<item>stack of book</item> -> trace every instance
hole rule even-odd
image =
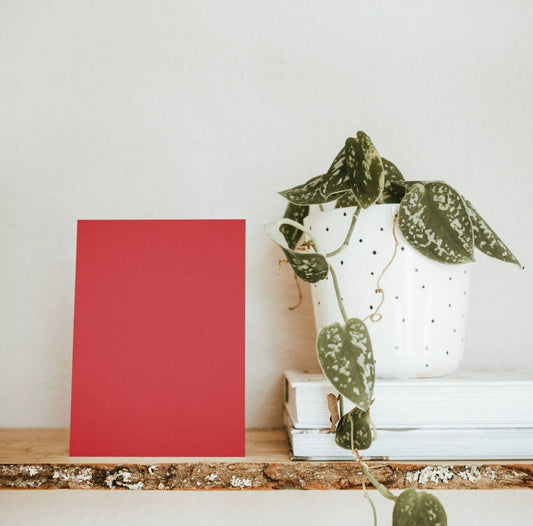
[[[533,458],[533,374],[479,372],[475,373],[456,373],[448,377],[421,379],[377,379],[374,391],[375,401],[369,413],[377,429],[377,437],[369,449],[359,452],[370,460],[504,460]],[[353,460],[352,452],[337,446],[332,433],[327,398],[328,393],[338,394],[322,373],[285,371],[285,423],[293,459],[330,460]],[[345,400],[344,411],[349,411],[354,405]]]

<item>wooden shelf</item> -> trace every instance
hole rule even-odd
[[[0,489],[132,489],[155,490],[263,490],[286,489],[362,489],[363,476],[353,462],[324,462],[290,461],[287,440],[282,430],[249,430],[246,439],[246,457],[230,459],[166,458],[88,458],[68,457],[68,429],[0,429]],[[414,486],[426,489],[516,489],[533,488],[533,462],[443,462],[437,463],[422,462],[369,462],[375,477],[390,489],[402,489]]]

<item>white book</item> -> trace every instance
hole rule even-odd
[[[533,428],[489,428],[485,429],[459,428],[447,428],[427,429],[377,429],[377,438],[368,449],[358,452],[368,460],[392,460],[396,461],[413,460],[517,460],[533,458]],[[354,460],[351,451],[339,447],[335,442],[335,435],[331,433],[324,433],[317,429],[297,429],[291,426],[290,420],[285,424],[291,448],[291,459],[296,460]]]
[[[533,373],[518,373],[458,372],[447,377],[420,379],[376,379],[373,404],[370,411],[371,417],[376,427],[384,429],[423,428],[533,428]],[[296,429],[328,428],[330,416],[327,403],[327,393],[338,394],[321,372],[307,373],[290,370],[285,372],[285,407]],[[344,406],[345,413],[354,405],[345,399]]]

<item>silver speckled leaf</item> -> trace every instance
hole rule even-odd
[[[292,203],[301,205],[322,204],[335,200],[335,194],[329,198],[324,197],[321,192],[321,187],[324,181],[325,175],[319,175],[314,177],[305,183],[284,191],[278,193]]]
[[[341,196],[337,201],[335,207],[336,208],[343,208],[347,207],[358,206],[358,203],[352,191],[353,190],[348,190],[348,191],[341,195]]]
[[[399,208],[399,227],[406,240],[416,249],[427,257],[444,263],[456,264],[474,261],[473,250],[473,235],[472,226],[463,199],[451,186],[439,181],[422,184],[415,184],[403,198]]]
[[[403,181],[390,181],[391,191],[398,195],[404,196],[414,185],[419,184],[426,184],[431,181]],[[401,202],[401,198],[400,200],[399,202]]]
[[[393,526],[447,526],[447,516],[444,508],[437,497],[422,491],[418,492],[413,487],[402,492],[397,499],[393,511]]]
[[[353,446],[357,449],[361,450],[368,449],[372,443],[373,439],[372,425],[370,419],[369,411],[363,411],[359,408],[355,408],[341,418],[337,425],[335,437],[336,443],[342,448],[351,450],[352,446],[351,439],[351,424],[350,419],[353,419],[353,427],[354,433],[353,442]]]
[[[377,151],[370,138],[364,132],[358,131],[356,139],[348,138],[345,145],[345,159],[352,190],[358,202],[363,209],[367,208],[375,202],[380,196],[384,186],[384,173],[382,161]]]
[[[327,198],[334,195],[338,197],[339,194],[344,192],[350,188],[350,179],[345,161],[345,148],[343,148],[336,157],[326,175],[325,174],[321,188],[322,195]]]
[[[404,177],[394,163],[382,157],[382,161],[384,172],[384,185],[382,194],[384,203],[390,204],[395,203],[400,203],[405,193],[405,189],[397,184],[404,181]]]
[[[307,205],[299,205],[289,202],[283,217],[293,220],[300,224],[303,224],[303,220],[308,216],[310,207]],[[284,224],[280,228],[280,230],[284,236],[290,249],[294,249],[297,245],[303,233],[301,230],[292,225]]]
[[[375,364],[369,335],[365,325],[360,319],[350,318],[344,327],[338,323],[324,327],[320,332],[317,339],[317,354],[323,372],[338,392],[350,400],[360,409],[367,410],[371,406],[375,377]]]
[[[474,235],[474,241],[475,245],[479,250],[488,255],[495,258],[518,265],[522,268],[522,266],[518,260],[510,250],[474,208],[469,201],[465,201],[467,210],[472,224]]]
[[[280,246],[292,268],[298,277],[307,282],[314,283],[326,278],[329,269],[327,260],[324,255],[317,253],[299,251],[290,248],[284,236],[280,230],[280,222],[268,224],[264,227],[267,234],[270,238]],[[301,228],[305,231],[304,227]]]

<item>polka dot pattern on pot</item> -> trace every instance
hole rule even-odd
[[[394,205],[379,205],[360,212],[349,247],[330,259],[337,276],[344,306],[348,316],[362,319],[377,311],[383,318],[375,323],[367,318],[365,322],[369,331],[377,364],[376,374],[382,377],[436,376],[448,374],[458,366],[463,352],[470,279],[469,265],[444,265],[424,257],[407,244],[397,229],[396,234],[400,243],[394,260],[380,280],[380,285],[386,297],[380,308],[381,294],[376,293],[378,279],[393,255],[395,246],[392,231]],[[351,222],[353,208],[326,211],[306,218],[306,227],[311,228],[321,250],[332,252],[342,245]],[[332,281],[327,278],[311,288],[317,328],[336,322],[343,323]]]

